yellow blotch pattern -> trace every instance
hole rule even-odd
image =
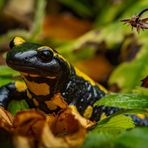
[[[137,115],[140,119],[144,119],[145,117],[145,115],[143,114],[137,114]]]
[[[40,83],[32,82],[28,81],[25,77],[24,80],[26,83],[26,84],[30,91],[36,95],[41,95],[45,96],[50,94],[50,86],[49,85],[45,83]]]
[[[103,86],[99,84],[94,81],[88,76],[75,67],[76,74],[81,77],[83,77],[83,78],[91,83],[91,85],[98,85],[98,86],[103,92],[107,93],[108,92]]]
[[[89,105],[85,110],[83,116],[88,119],[91,117],[93,111],[93,107]]]
[[[106,118],[108,117],[104,114],[106,113],[102,113],[100,119],[101,120],[105,119]]]
[[[25,83],[20,81],[16,81],[15,84],[15,86],[19,92],[24,91],[27,87]]]
[[[58,106],[54,104],[53,101],[50,100],[48,101],[43,102],[47,105],[50,110],[55,110],[57,107]]]

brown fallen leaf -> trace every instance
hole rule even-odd
[[[8,112],[2,108],[0,108],[0,129],[3,129],[8,132],[8,135],[10,132],[10,138],[13,139],[13,146],[16,148],[22,147],[27,148],[33,148],[37,147],[41,148],[48,147],[46,148],[55,147],[53,148],[61,147],[65,148],[74,147],[79,147],[82,143],[85,137],[88,128],[94,125],[96,123],[86,119],[80,115],[75,106],[67,106],[64,101],[63,103],[59,94],[52,99],[56,105],[60,105],[61,109],[57,114],[53,113],[54,114],[47,114],[37,109],[31,109],[18,112],[14,117]]]
[[[39,121],[45,121],[46,119],[46,118],[45,114],[39,111],[33,109],[31,110],[30,110],[18,112],[14,118],[13,124],[14,128],[14,133],[19,135],[26,136],[34,136],[34,133],[35,135],[33,128],[32,130],[33,125],[37,123]]]
[[[44,18],[43,27],[43,32],[42,37],[46,38],[46,39],[48,38],[64,40],[70,40],[78,37],[91,29],[91,23],[85,20],[81,20],[73,16],[67,15],[51,14],[53,15],[49,15]]]
[[[34,139],[29,137],[22,136],[18,135],[14,135],[13,138],[13,147],[16,148],[35,148],[36,145],[34,143]]]
[[[113,67],[112,66],[106,58],[102,55],[98,55],[89,59],[84,60],[78,63],[77,62],[75,66],[81,70],[81,71],[85,73],[93,79],[93,80],[98,81],[102,81],[106,80],[106,79],[112,70]]]
[[[93,122],[87,122],[88,121],[88,120],[84,118],[82,121],[82,118],[84,117],[80,117],[80,114],[76,112],[71,108],[73,107],[70,107],[68,108],[60,114],[60,115],[57,119],[55,130],[58,134],[58,136],[63,137],[66,142],[71,147],[76,147],[80,146],[83,142],[87,131],[86,128],[87,130],[86,126],[91,125],[89,124]],[[63,135],[61,135],[59,134],[63,133]],[[87,125],[85,124],[87,123]],[[94,123],[93,124],[94,126]]]
[[[1,128],[9,132],[11,132],[13,127],[12,128],[13,124],[13,116],[7,111],[2,107],[0,107],[0,128]]]
[[[71,146],[65,141],[63,137],[56,137],[52,132],[47,123],[46,123],[43,128],[43,129],[39,143],[39,147],[45,147],[49,148],[51,147],[56,148],[60,147],[67,148]]]
[[[14,118],[13,124],[14,128],[13,129],[14,138],[14,144],[17,148],[23,144],[21,143],[25,143],[26,147],[30,146],[30,147],[34,146],[33,147],[37,145],[39,147],[61,147],[61,146],[65,148],[70,147],[77,147],[81,145],[85,137],[86,133],[86,123],[88,127],[88,120],[80,116],[79,113],[75,112],[71,107],[66,108],[66,109],[62,111],[62,110],[56,115],[52,114],[48,115],[38,110],[33,109],[25,111],[22,111],[16,114]],[[19,141],[18,144],[15,141]]]

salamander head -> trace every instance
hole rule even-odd
[[[54,81],[55,85],[51,87],[59,86],[62,87],[61,84],[63,84],[67,80],[70,75],[70,66],[68,62],[60,55],[54,50],[47,46],[43,46],[39,44],[31,43],[27,42],[23,39],[19,37],[15,37],[10,43],[10,48],[12,49],[8,52],[6,60],[7,64],[13,69],[19,71],[23,76],[26,82],[29,81],[30,83],[36,79],[36,83],[42,83],[46,81],[46,84],[52,86]]]

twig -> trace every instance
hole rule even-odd
[[[148,8],[147,8],[143,10],[138,14],[139,15],[133,16],[129,19],[126,19],[120,20],[126,24],[131,25],[133,29],[134,26],[136,28],[138,33],[140,32],[140,29],[148,29],[148,18],[145,18],[141,19],[142,14],[146,12],[147,10],[148,12]]]

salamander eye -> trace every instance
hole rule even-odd
[[[50,49],[49,51],[49,48],[45,48],[41,50],[38,50],[38,56],[41,60],[46,62],[50,61],[53,57],[53,53]]]

